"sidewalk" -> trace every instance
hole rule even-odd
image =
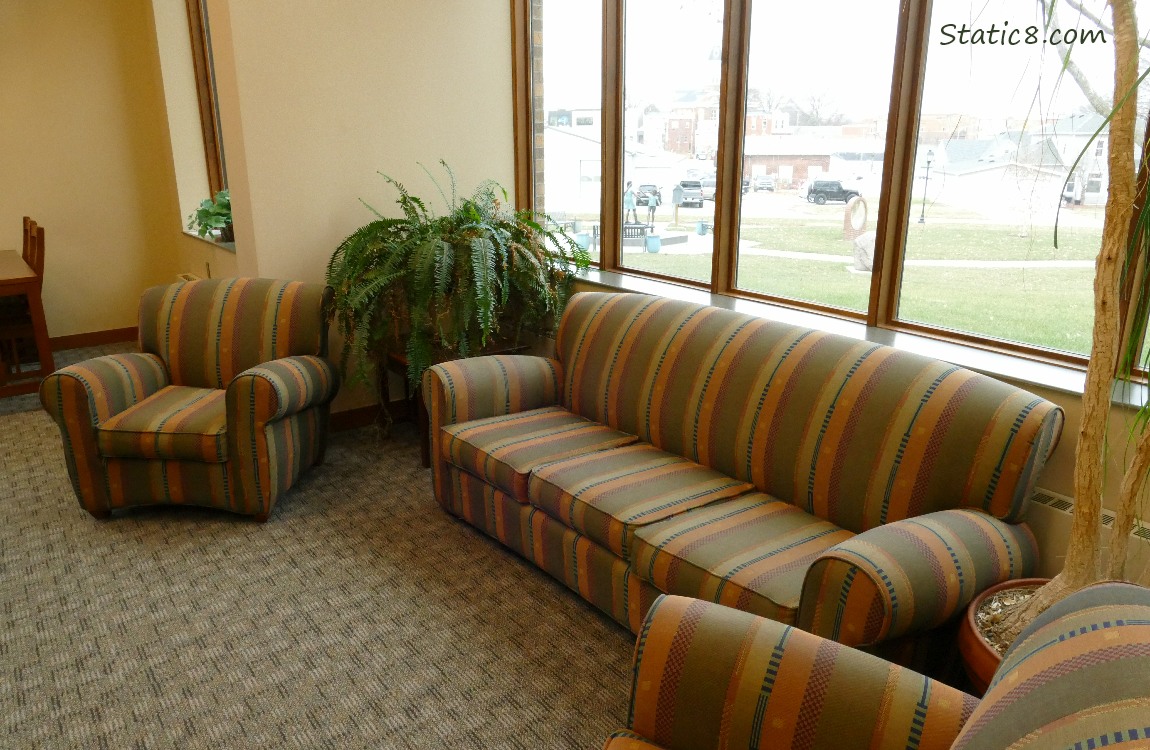
[[[909,260],[904,261],[907,266],[998,269],[1019,268],[1052,269],[1071,269],[1094,268],[1094,260],[1005,260],[1001,261],[987,260]],[[659,254],[691,254],[708,255],[713,252],[713,234],[701,236],[694,232],[686,232],[681,230],[667,231],[667,223],[656,222],[653,233],[665,239],[687,237],[685,242],[663,243]],[[757,241],[739,240],[739,254],[755,255],[816,262],[853,264],[854,256],[848,253],[840,254],[811,253],[763,248]],[[642,246],[625,246],[621,249],[626,254],[647,252]]]

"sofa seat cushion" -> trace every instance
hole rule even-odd
[[[167,386],[125,410],[98,424],[97,438],[98,447],[103,457],[221,462],[227,461],[227,442],[225,396],[227,391],[179,386]]]
[[[805,574],[818,555],[830,547],[853,537],[853,533],[760,492],[720,502],[637,530],[633,553],[635,573],[664,592],[713,601],[789,624],[794,622]]]
[[[575,415],[557,405],[527,411],[481,419],[444,426],[445,439],[441,442],[444,459],[492,484],[521,502],[526,502],[529,473],[537,466],[565,458],[633,443],[638,438]]]
[[[637,444],[574,457],[537,467],[528,482],[528,501],[564,524],[585,535],[624,559],[629,559],[636,528],[724,499],[752,491],[751,485],[645,443]]]

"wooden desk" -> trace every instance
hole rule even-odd
[[[42,279],[25,263],[17,250],[0,250],[0,297],[23,295],[27,297],[31,317],[32,331],[39,361],[39,368],[35,371],[19,373],[13,377],[13,382],[3,383],[4,376],[0,374],[0,397],[37,392],[40,380],[55,370],[45,319],[41,295]]]

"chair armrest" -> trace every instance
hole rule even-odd
[[[1140,586],[1117,582],[1105,582],[1085,588],[1052,605],[1021,633],[1006,654],[988,690],[953,746],[957,750],[1015,747],[1050,748],[1147,747],[1150,730],[1150,591]]]
[[[97,446],[96,429],[99,424],[167,386],[170,381],[164,362],[156,355],[140,353],[123,353],[95,358],[56,371],[42,381],[39,391],[41,405],[52,417],[60,429],[68,472],[75,493],[81,505],[93,515],[105,516],[112,506],[104,465]]]
[[[674,596],[661,596],[648,613],[636,644],[628,728],[645,739],[671,750],[696,750],[725,747],[785,748],[795,746],[948,749],[977,703],[975,698],[908,669],[774,621],[704,601]]]
[[[92,427],[155,393],[170,383],[169,376],[162,360],[157,355],[141,353],[122,353],[95,358],[60,369],[50,375],[41,383],[39,391],[42,406],[64,430],[65,422],[88,425]]]
[[[332,364],[322,357],[308,355],[288,357],[266,362],[241,372],[227,386],[227,406],[230,423],[233,418],[253,419],[260,423],[272,422],[331,401],[338,391],[340,382],[338,374]]]
[[[432,366],[422,376],[422,393],[431,423],[432,434],[438,432],[439,427],[482,418],[514,413],[557,404],[563,376],[562,366],[556,359],[527,355],[488,355],[451,361]]]
[[[1025,524],[1009,524],[979,511],[965,509],[940,511],[875,527],[825,551],[809,569],[804,582],[796,624],[804,630],[852,646],[870,646],[904,634],[924,631],[943,623],[966,607],[976,594],[1001,581],[1032,575],[1039,555],[1035,538]]]

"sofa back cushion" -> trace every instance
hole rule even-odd
[[[964,369],[885,346],[692,303],[636,294],[580,293],[568,302],[557,337],[557,355],[564,365],[563,405],[572,411],[753,484],[761,490],[854,532],[909,517],[953,507],[975,507],[1012,522],[1022,516],[1036,476],[1061,433],[1062,413],[1057,406],[1023,390]]]
[[[223,388],[239,373],[253,366],[282,357],[301,355],[326,355],[327,325],[322,310],[331,290],[320,284],[252,278],[191,281],[149,288],[142,294],[139,310],[139,335],[141,350],[158,356],[167,364],[172,384],[205,388]]]

